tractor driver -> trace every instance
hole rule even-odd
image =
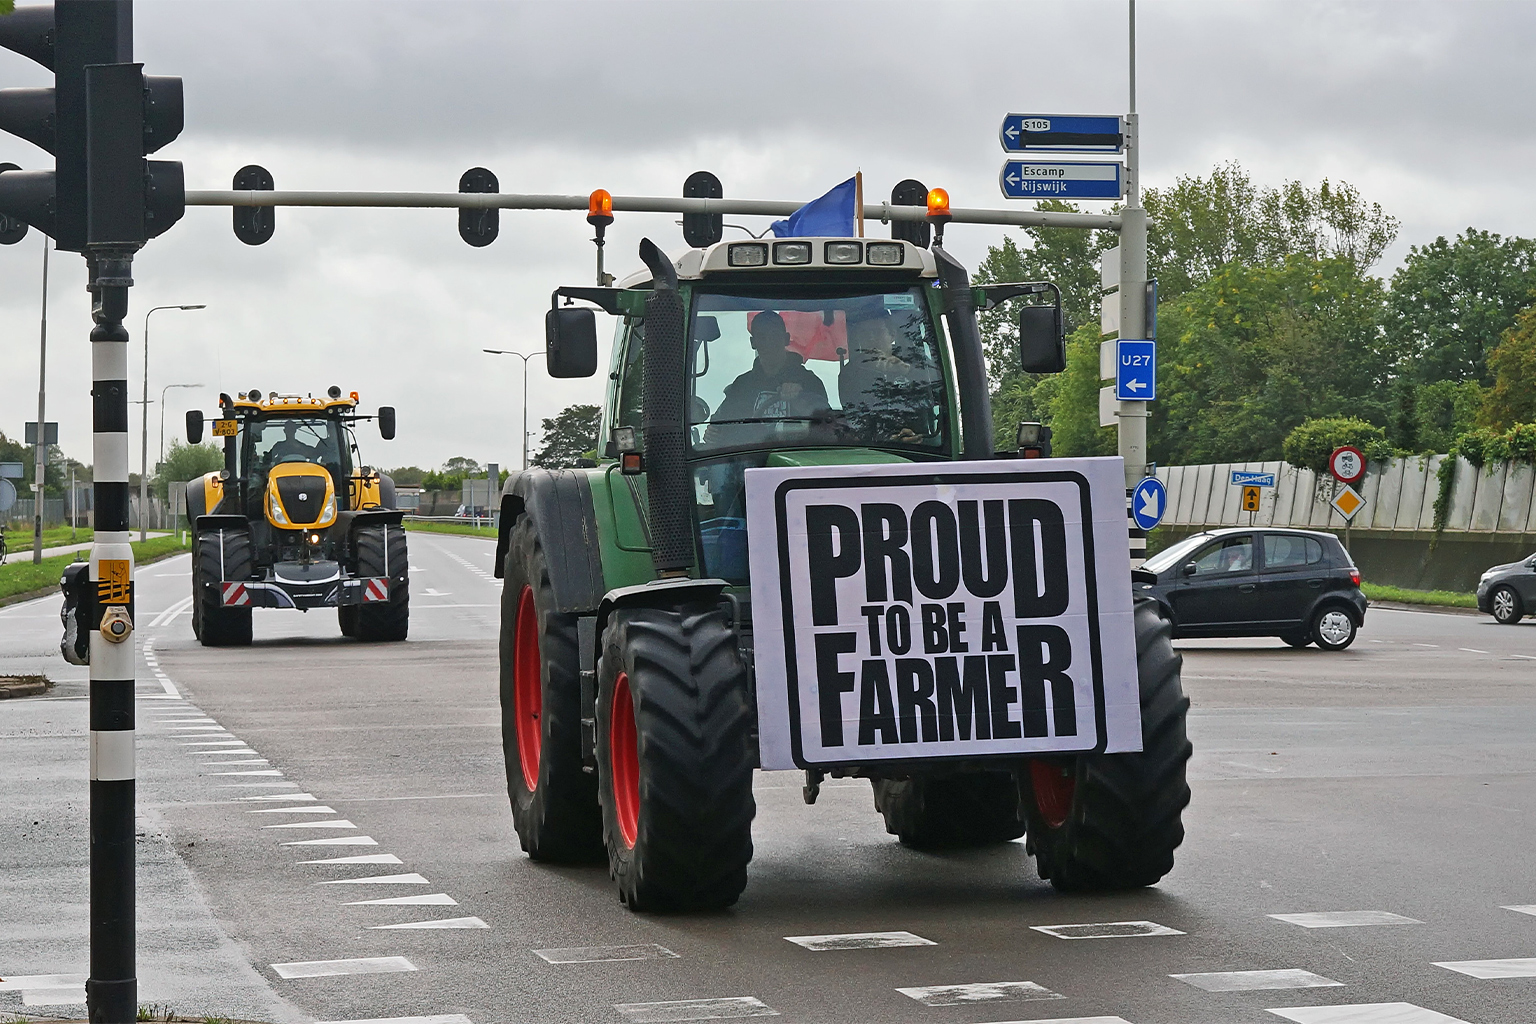
[[[294,461],[315,462],[319,461],[319,451],[298,438],[297,434],[301,423],[291,420],[284,424],[284,438],[276,443],[270,451],[269,458],[273,464],[285,461]]]
[[[762,432],[752,426],[764,421],[789,420],[808,424],[827,413],[828,401],[825,388],[819,377],[804,365],[803,357],[789,350],[790,336],[782,316],[772,309],[756,313],[749,327],[750,344],[757,354],[752,367],[727,386],[704,437],[707,444],[745,443],[762,437]]]

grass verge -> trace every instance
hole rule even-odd
[[[59,579],[66,567],[76,560],[76,554],[66,554],[44,559],[41,563],[35,564],[29,560],[0,566],[0,602],[23,596],[38,596],[57,589]],[[172,535],[131,544],[136,565],[144,565],[188,550],[188,546]]]
[[[408,520],[404,524],[406,529],[411,531],[466,535],[484,537],[495,539],[498,532],[492,527],[488,526],[477,527],[471,524],[424,522]]]
[[[1408,604],[1468,608],[1476,609],[1477,603],[1475,594],[1438,590],[1417,590],[1363,582],[1361,588],[1367,598],[1372,601],[1385,601]]]
[[[43,532],[43,547],[46,548],[77,543],[86,543],[92,541],[93,531],[90,527],[80,527],[75,530],[75,537],[71,539],[71,530],[69,526],[46,527]],[[33,541],[32,529],[28,526],[24,528],[6,528],[5,533],[5,540],[9,551],[13,553],[31,549]]]

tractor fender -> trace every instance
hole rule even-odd
[[[495,577],[503,577],[512,529],[523,515],[531,518],[548,561],[556,611],[590,615],[606,594],[600,551],[599,534],[588,475],[583,471],[531,469],[510,475],[501,495]]]
[[[219,530],[229,530],[233,529],[248,530],[250,525],[246,518],[240,515],[212,514],[197,515],[193,521],[195,532],[205,532]]]
[[[357,528],[365,526],[388,525],[403,525],[404,510],[381,508],[354,511],[342,511],[337,514],[336,526],[349,536]]]

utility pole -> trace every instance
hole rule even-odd
[[[147,433],[149,322],[153,312],[164,309],[197,310],[205,308],[204,304],[182,305],[173,304],[153,307],[146,312],[143,345],[143,363],[141,433],[141,471],[139,517],[139,539],[141,543],[147,539],[148,494],[147,471]],[[163,403],[162,405],[162,441],[163,439]]]
[[[528,466],[528,442],[529,434],[527,421],[528,413],[527,387],[528,383],[528,360],[534,356],[546,354],[544,350],[526,354],[508,350],[500,350],[482,349],[485,353],[511,355],[516,356],[522,360],[523,370],[523,426],[522,449],[522,469],[526,470]]]
[[[1127,192],[1120,225],[1119,338],[1147,339],[1147,218],[1140,199],[1139,164],[1139,116],[1136,109],[1136,0],[1129,0],[1129,102],[1125,137]],[[1147,463],[1147,425],[1148,403],[1143,401],[1120,401],[1118,405],[1118,453],[1123,459],[1128,500],[1130,492],[1144,476]],[[1139,566],[1146,558],[1146,533],[1130,524],[1131,560],[1133,567]]]
[[[47,449],[45,407],[46,389],[46,353],[49,250],[50,239],[44,235],[42,271],[42,311],[41,315],[37,442],[35,450],[34,485],[34,519],[33,564],[40,564],[42,560],[42,543],[44,504],[44,487]]]

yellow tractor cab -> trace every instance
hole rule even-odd
[[[345,396],[334,385],[325,396],[253,392],[220,396],[221,415],[212,421],[214,435],[224,441],[225,468],[187,484],[187,515],[194,528],[194,630],[205,646],[250,642],[250,607],[337,608],[343,634],[364,639],[404,639],[407,626],[408,581],[402,515],[395,507],[394,484],[387,475],[360,463],[354,424],[375,418],[386,441],[394,436],[394,409],[381,406],[376,417],[359,413],[357,392]],[[187,437],[194,444],[201,440],[205,420],[200,410],[187,413]]]

